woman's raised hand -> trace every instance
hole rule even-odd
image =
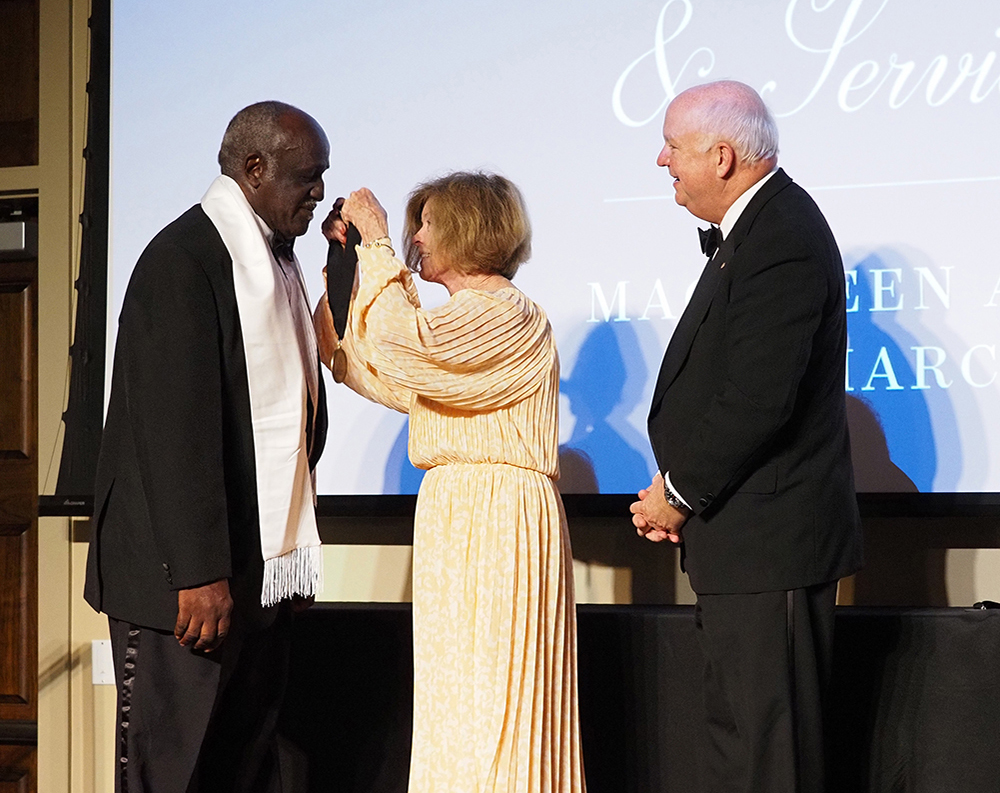
[[[353,223],[360,233],[363,243],[366,244],[382,237],[388,236],[387,213],[371,191],[367,188],[362,188],[351,193],[340,209],[340,215],[344,222]]]

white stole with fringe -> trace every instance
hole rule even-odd
[[[308,464],[306,430],[307,373],[303,362],[318,353],[302,349],[286,290],[279,280],[283,277],[250,205],[238,184],[224,174],[213,182],[200,204],[218,231],[233,261],[234,284],[246,359],[254,445],[260,537],[264,564],[264,579],[260,603],[267,607],[296,594],[310,597],[318,593],[322,579],[322,552],[315,516],[314,482]]]

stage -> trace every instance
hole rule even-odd
[[[872,609],[841,607],[837,615],[830,737],[832,793],[994,793],[1000,788],[1000,612],[962,609]],[[289,692],[281,724],[286,781],[296,792],[405,793],[411,723],[412,663],[409,604],[321,604],[297,618]],[[702,723],[700,653],[695,635],[692,606],[604,606],[586,605],[578,608],[581,723],[589,793],[691,793],[697,790],[695,746]]]

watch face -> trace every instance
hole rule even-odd
[[[666,484],[664,484],[664,493],[665,499],[669,505],[679,510],[683,510],[687,509],[684,503],[675,493],[670,490]]]

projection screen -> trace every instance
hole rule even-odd
[[[697,83],[728,77],[759,89],[779,122],[782,168],[817,199],[837,238],[844,258],[850,343],[846,381],[859,492],[1000,492],[1000,262],[987,237],[1000,215],[1000,63],[1000,3],[990,0],[943,4],[934,0],[638,0],[551,2],[540,0],[397,0],[210,3],[116,1],[113,22],[110,345],[130,270],[149,238],[199,199],[218,172],[216,153],[227,122],[239,108],[262,99],[280,99],[305,109],[323,125],[333,146],[324,206],[297,249],[314,303],[321,293],[325,246],[318,224],[334,198],[360,186],[370,186],[389,210],[391,233],[398,242],[406,194],[420,181],[459,168],[502,172],[523,189],[533,224],[533,255],[514,282],[546,310],[555,329],[562,367],[561,425],[564,492],[634,493],[656,470],[645,434],[645,419],[660,358],[702,267],[694,217],[674,203],[670,176],[656,166],[664,107],[677,92]],[[414,493],[421,475],[405,459],[406,418],[364,400],[327,379],[332,430],[318,473],[320,494]],[[420,284],[421,297],[429,307],[448,297],[439,286]]]

